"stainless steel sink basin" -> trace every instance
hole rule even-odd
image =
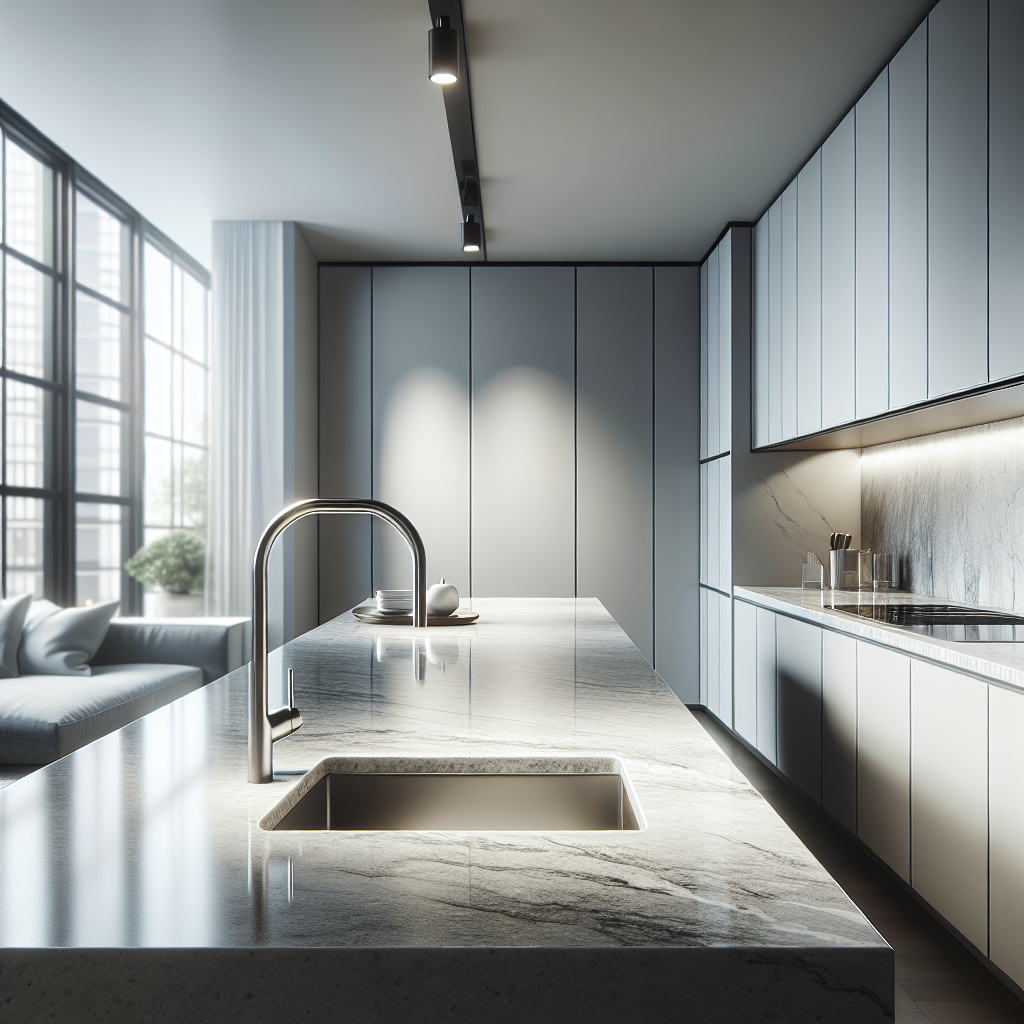
[[[478,831],[576,831],[639,830],[645,825],[625,769],[616,758],[508,759],[328,758],[316,765],[260,822],[262,828],[277,831],[360,831],[383,830]]]

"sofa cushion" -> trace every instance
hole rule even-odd
[[[0,678],[10,678],[19,676],[18,652],[28,611],[32,602],[32,595],[27,594],[0,600]]]
[[[46,601],[38,601],[27,617],[18,657],[21,674],[38,674],[87,676],[91,674],[88,662],[97,653],[120,602],[115,601],[91,606],[61,609]]]
[[[158,664],[127,664],[94,667],[92,677],[61,675],[34,675],[0,680],[0,764],[42,764],[52,762],[91,741],[131,722],[203,685],[203,671],[193,666]]]
[[[248,618],[164,619],[117,618],[112,621],[102,644],[90,663],[95,667],[102,665],[133,663],[189,664],[202,668],[206,682],[210,682],[242,666],[249,660],[251,640]]]

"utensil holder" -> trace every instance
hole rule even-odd
[[[868,591],[873,590],[873,552],[856,549],[830,550],[830,574],[831,588],[835,590]]]

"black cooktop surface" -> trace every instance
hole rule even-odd
[[[864,604],[860,605],[835,606],[835,610],[849,613],[906,629],[938,639],[959,642],[991,642],[995,643],[1024,642],[1024,617],[1009,613],[945,604]]]

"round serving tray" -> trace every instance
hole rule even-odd
[[[367,604],[353,608],[353,615],[360,621],[377,625],[398,625],[411,626],[413,622],[412,615],[394,614],[386,614],[379,612],[376,606],[371,604]],[[450,615],[444,616],[428,616],[427,626],[457,626],[473,624],[479,617],[479,612],[457,611]]]

